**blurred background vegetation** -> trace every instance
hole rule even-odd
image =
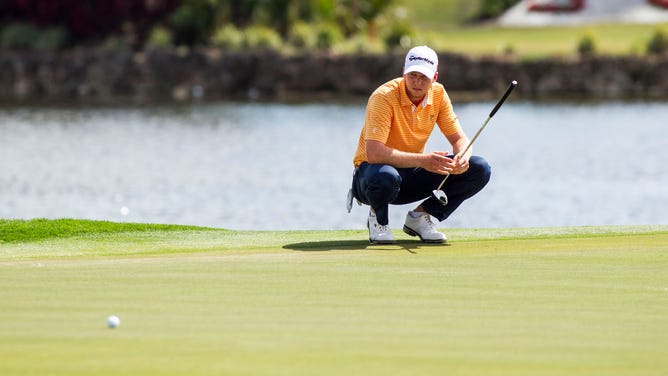
[[[327,51],[337,53],[380,53],[397,48],[404,49],[415,44],[428,44],[437,49],[473,55],[495,54],[537,57],[548,55],[593,54],[628,54],[663,53],[666,49],[665,25],[602,25],[582,27],[532,29],[530,33],[520,28],[500,28],[489,22],[520,0],[243,0],[2,0],[0,4],[0,48],[6,50],[56,51],[80,46],[142,50],[149,48],[218,47],[228,50],[271,49],[287,53],[306,51]]]

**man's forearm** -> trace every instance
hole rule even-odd
[[[387,164],[399,168],[420,167],[425,154],[417,153],[404,152],[389,147],[379,142],[369,141],[367,144],[367,159],[369,163],[378,164]]]
[[[391,165],[398,168],[404,168],[421,167],[421,161],[425,154],[404,152],[395,149],[391,149],[387,156],[384,158],[385,162],[375,162],[378,163],[382,163]]]
[[[464,137],[458,140],[453,147],[453,151],[454,155],[457,155],[461,153],[465,150],[469,143],[469,142],[468,138]],[[470,159],[471,156],[473,151],[471,146],[471,148],[469,148],[465,154],[461,156],[462,158],[466,160]]]

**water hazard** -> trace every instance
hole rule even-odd
[[[0,218],[77,218],[140,222],[189,224],[235,229],[364,229],[368,208],[356,206],[350,215],[345,211],[345,199],[352,172],[351,160],[364,116],[364,103],[319,104],[216,103],[177,107],[161,106],[146,108],[67,108],[25,107],[0,109]],[[666,141],[668,108],[664,103],[635,103],[613,102],[591,104],[510,102],[497,114],[474,146],[475,153],[485,156],[494,168],[491,184],[438,227],[483,227],[668,224],[668,145]],[[455,108],[468,134],[472,136],[492,108],[491,103],[455,103]],[[391,207],[391,227],[399,228],[410,205]],[[448,150],[443,136],[435,132],[426,148],[430,150]]]

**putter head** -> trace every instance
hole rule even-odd
[[[433,196],[444,206],[448,204],[448,200],[447,196],[444,191],[440,190],[435,190],[433,191],[432,192]]]

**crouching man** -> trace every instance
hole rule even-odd
[[[411,236],[418,236],[423,242],[442,243],[446,241],[446,236],[435,228],[431,216],[441,222],[449,217],[463,201],[473,196],[488,183],[491,173],[490,166],[484,158],[472,155],[472,149],[462,153],[470,141],[460,125],[444,87],[436,81],[438,77],[438,56],[432,49],[426,46],[419,46],[411,49],[406,56],[402,76],[385,83],[376,89],[368,100],[364,125],[361,132],[353,162],[355,169],[352,185],[352,196],[370,207],[367,223],[370,243],[386,244],[395,242],[389,226],[388,210],[390,204],[401,205],[421,201],[414,210],[407,213],[403,230]],[[425,152],[425,145],[436,124],[451,146],[453,151],[437,151]],[[443,204],[431,194],[447,174],[451,174],[443,188],[448,198],[447,206]]]

